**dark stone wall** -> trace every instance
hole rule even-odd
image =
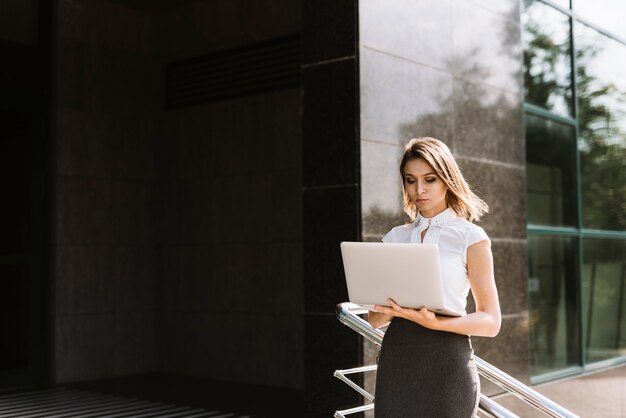
[[[143,14],[127,7],[104,1],[68,1],[57,1],[55,24],[53,119],[53,130],[55,162],[54,176],[55,190],[54,198],[53,283],[53,378],[55,383],[150,371],[157,366],[155,317],[156,307],[155,281],[157,254],[155,245],[156,229],[154,208],[159,195],[155,163],[155,146],[158,133],[152,122],[156,108],[155,86],[158,81],[150,51],[153,33]]]
[[[162,231],[158,249],[157,285],[161,344],[159,356],[161,371],[206,378],[301,389],[303,384],[302,255],[301,138],[300,89],[290,89],[179,109],[160,110],[157,118],[161,135],[157,150],[160,189],[164,195],[158,222]],[[156,53],[161,72],[169,62],[300,32],[299,3],[293,2],[199,1],[156,13],[152,19],[157,30]]]
[[[171,2],[175,7],[132,7],[116,1],[58,1],[56,13],[54,122],[55,132],[54,345],[54,381],[58,383],[158,371],[200,377],[294,388],[303,387],[302,188],[300,89],[293,89],[174,110],[164,110],[165,65],[171,61],[299,32],[299,2]]]
[[[360,236],[359,164],[358,53],[357,1],[307,0],[302,2],[303,122],[303,265],[305,328],[305,416],[331,417],[335,410],[357,406],[360,396],[332,376],[333,370],[357,366],[361,360],[360,340],[355,333],[339,323],[334,314],[334,305],[348,300],[339,245],[341,241],[358,241]]]
[[[58,2],[55,60],[56,227],[55,232],[55,381],[59,383],[151,372],[158,372],[297,390],[304,399],[303,409],[295,415],[330,416],[334,410],[357,405],[359,397],[331,375],[334,370],[360,364],[361,340],[335,319],[334,306],[347,299],[338,243],[360,238],[359,109],[358,105],[357,2],[228,1],[141,2],[64,0]],[[165,68],[169,62],[300,32],[302,40],[302,87],[177,109],[164,109]]]

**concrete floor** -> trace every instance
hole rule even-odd
[[[555,382],[534,386],[533,389],[568,409],[581,417],[626,418],[626,365]],[[493,397],[494,400],[521,417],[542,417],[546,416],[526,404],[512,395]]]

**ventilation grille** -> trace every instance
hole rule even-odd
[[[272,91],[299,86],[301,77],[300,62],[300,35],[293,35],[235,49],[226,50],[202,56],[171,63],[167,65],[166,86],[166,108],[175,108]]]

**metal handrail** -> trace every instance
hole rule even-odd
[[[577,415],[532,389],[518,380],[500,370],[494,366],[474,355],[474,361],[480,374],[487,379],[498,385],[508,392],[513,394],[530,405],[539,410],[552,417],[559,418],[579,418]],[[379,346],[381,345],[385,333],[379,329],[373,327],[358,315],[367,313],[367,310],[358,305],[347,302],[339,304],[336,308],[336,313],[338,318],[342,323],[361,335],[368,340]],[[494,414],[503,413],[506,415],[493,415],[496,416],[512,416],[507,414],[508,411],[489,399],[490,404],[486,401],[485,406],[489,408],[493,408]],[[490,399],[485,396],[481,395],[481,410],[483,407],[483,398]]]
[[[376,371],[378,365],[372,365],[342,370],[336,370],[333,375],[352,388],[369,401],[374,402],[374,396],[346,376],[348,374]],[[519,417],[497,403],[483,394],[480,394],[479,406],[482,413],[491,418],[519,418]],[[370,403],[345,410],[339,410],[334,413],[334,418],[344,418],[348,415],[369,410],[374,408],[374,403]]]

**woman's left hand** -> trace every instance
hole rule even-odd
[[[405,308],[397,304],[393,299],[389,298],[388,301],[390,307],[378,305],[373,306],[375,311],[391,315],[395,317],[400,317],[417,323],[427,328],[436,329],[439,321],[434,312],[430,311],[425,306],[419,309]]]

